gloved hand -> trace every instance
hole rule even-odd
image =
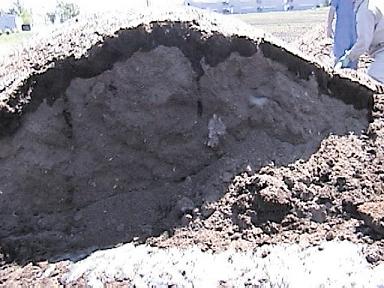
[[[346,68],[350,62],[350,60],[348,56],[347,55],[343,55],[345,56],[342,56],[336,64],[335,67],[337,69]]]

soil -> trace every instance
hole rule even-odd
[[[317,61],[325,63],[329,65],[334,65],[334,58],[332,50],[333,44],[333,39],[325,37],[324,25],[320,25],[314,28],[310,31],[305,34],[299,39],[291,44],[296,47],[301,51],[308,55],[314,56]],[[373,61],[368,55],[365,54],[360,57],[358,64],[358,70],[365,72],[370,63]]]
[[[369,244],[375,252],[384,247],[380,216],[368,214],[363,203],[372,203],[368,210],[373,211],[383,193],[383,111],[382,88],[356,74],[340,75],[282,46],[278,40],[237,22],[227,23],[227,19],[190,9],[171,13],[150,13],[127,21],[123,15],[110,19],[107,15],[96,23],[72,23],[66,31],[25,50],[1,67],[1,81],[0,198],[0,242],[6,262],[26,263],[64,259],[81,251],[85,253],[131,241],[162,247],[198,245],[202,250],[220,251],[233,247],[243,250],[268,243],[295,242],[316,244],[324,240],[342,239]],[[43,285],[39,281],[25,282],[16,273],[31,275],[40,269],[27,266],[21,271],[11,265],[2,267],[0,284],[7,286],[17,283]],[[69,34],[71,41],[62,42]],[[58,280],[48,275],[49,282]]]

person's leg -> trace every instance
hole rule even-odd
[[[350,62],[349,62],[347,66],[344,68],[348,68],[351,69],[356,70],[358,66],[358,61],[352,61]],[[344,56],[344,54],[338,57],[334,54],[332,59],[334,63],[335,66],[339,61],[342,56]]]
[[[347,69],[348,68],[356,70],[358,65],[358,61],[352,61],[347,65]]]
[[[370,65],[367,72],[369,76],[378,81],[384,84],[384,51],[377,53],[374,58],[374,62]]]
[[[333,58],[332,59],[334,63],[335,66],[337,63],[344,54],[345,49],[340,49],[339,46],[341,45],[337,45],[337,43],[335,40],[333,50],[333,56],[332,54]]]

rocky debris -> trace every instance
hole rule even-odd
[[[326,208],[323,206],[317,205],[313,207],[312,207],[310,211],[311,219],[312,220],[318,223],[323,223],[326,221],[327,215]]]
[[[9,287],[64,287],[61,283],[60,279],[68,270],[70,263],[69,261],[61,261],[55,264],[50,264],[46,261],[42,262],[30,263],[22,267],[14,264],[5,265],[0,268],[0,287],[8,288]]]
[[[207,218],[211,216],[215,211],[216,209],[214,204],[212,203],[204,203],[201,208],[201,214],[203,218]]]
[[[237,192],[239,196],[233,204],[231,209],[233,218],[237,218],[237,224],[241,230],[243,230],[255,226],[262,225],[262,229],[269,234],[273,234],[277,232],[276,226],[273,222],[281,222],[291,209],[290,195],[288,191],[283,188],[275,189],[268,186],[268,182],[274,179],[263,174],[263,176],[247,179],[247,182],[243,182],[244,179],[240,177],[236,177],[230,189],[232,189],[238,185],[239,189]]]
[[[379,261],[383,259],[379,253],[379,252],[375,251],[377,252],[374,252],[367,254],[366,258],[367,262],[371,264],[375,264],[379,262]]]
[[[343,211],[352,215],[356,215],[357,213],[357,207],[359,204],[356,200],[351,197],[347,197],[342,199],[342,207]]]
[[[377,265],[383,262],[384,260],[384,244],[382,241],[380,244],[376,245],[371,245],[371,243],[367,243],[370,245],[365,249],[364,250],[364,254],[368,263],[375,265]]]
[[[335,234],[331,231],[329,231],[326,235],[326,239],[327,241],[331,241],[335,239]]]
[[[196,206],[194,202],[190,199],[186,197],[183,197],[183,198],[178,201],[177,201],[175,209],[179,215],[183,215],[187,213],[191,213],[195,207]]]
[[[373,229],[374,231],[378,233],[383,237],[384,237],[384,200],[379,200],[375,201],[372,201],[364,203],[358,206],[357,211],[361,217],[364,221],[366,225]]]
[[[200,222],[197,218],[192,222],[189,229],[178,229],[172,238],[162,241],[153,241],[161,247],[177,245],[182,246],[192,242],[186,237],[193,237],[193,243],[205,243],[213,239],[220,239],[220,245],[211,246],[211,250],[229,246],[248,247],[247,241],[252,245],[295,241],[300,242],[319,243],[324,240],[338,239],[368,244],[374,247],[381,247],[383,243],[381,229],[377,227],[381,202],[372,200],[382,193],[380,173],[383,159],[382,146],[375,144],[378,139],[373,142],[365,136],[351,136],[332,136],[322,142],[320,149],[307,161],[299,161],[287,167],[268,166],[253,174],[243,173],[235,178],[226,195],[215,206],[215,213]],[[269,211],[282,211],[280,219],[272,218],[278,214],[262,213]],[[367,219],[361,220],[361,207],[366,207]],[[372,254],[369,258],[371,262],[378,257]],[[368,227],[372,223],[376,223],[375,230]],[[310,197],[302,196],[310,190]],[[240,231],[242,236],[238,236],[236,231]],[[219,234],[214,237],[211,231]],[[376,210],[375,218],[371,212]],[[199,231],[192,229],[199,227]]]
[[[189,214],[186,214],[182,216],[181,223],[183,226],[187,226],[192,222],[193,218],[193,216]]]

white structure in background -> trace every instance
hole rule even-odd
[[[0,34],[5,33],[11,33],[16,32],[21,30],[22,21],[21,20],[17,15],[9,14],[0,14]]]
[[[188,5],[221,13],[228,13],[228,7],[232,13],[249,13],[258,12],[298,10],[310,9],[316,7],[322,6],[325,0],[185,0],[185,4]]]

